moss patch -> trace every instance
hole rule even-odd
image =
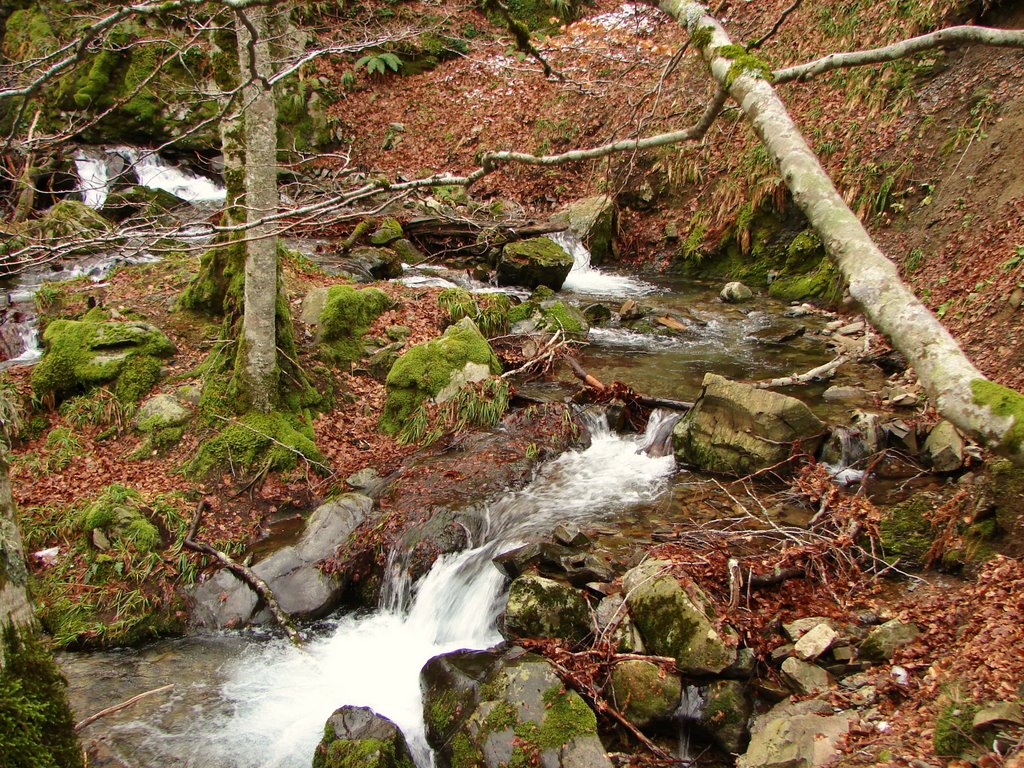
[[[77,768],[82,765],[82,753],[74,733],[72,715],[66,699],[66,682],[48,652],[30,630],[18,631],[9,623],[3,630],[2,636],[4,665],[0,672],[0,763],[6,768]]]
[[[325,745],[323,742],[318,746],[312,762],[313,768],[415,768],[409,756],[397,748],[395,742],[377,739],[362,739],[360,740],[334,740]]]
[[[338,285],[330,288],[319,321],[320,335],[324,356],[335,365],[346,366],[360,358],[363,353],[362,337],[380,314],[392,306],[391,299],[379,289],[369,288],[358,290],[350,286]]]
[[[977,379],[971,382],[973,400],[975,404],[988,407],[996,416],[1013,418],[1013,423],[1002,438],[1001,446],[1015,454],[1019,452],[1024,438],[1024,396],[1014,390],[993,382],[982,379]]]
[[[927,516],[933,505],[924,495],[917,495],[888,509],[879,523],[879,537],[887,558],[891,562],[897,559],[905,565],[920,565],[931,546],[933,539],[931,524]]]
[[[218,434],[201,445],[199,452],[188,468],[188,474],[201,478],[216,468],[231,467],[245,471],[264,465],[275,471],[286,471],[295,467],[301,457],[319,471],[325,470],[326,460],[316,447],[312,428],[294,414],[278,412],[264,414],[254,412],[245,415],[228,425]]]

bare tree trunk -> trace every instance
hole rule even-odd
[[[273,74],[271,42],[274,8],[256,7],[235,13],[240,72],[243,81],[248,81],[243,89],[242,110],[245,140],[245,197],[247,221],[244,302],[244,314],[235,374],[242,392],[254,410],[269,412],[276,402],[278,385],[276,314],[278,286],[277,242],[273,225],[263,222],[266,217],[277,212],[278,204],[277,177],[277,106],[270,79]]]
[[[846,205],[769,82],[763,78],[770,70],[749,53],[733,44],[719,22],[699,3],[682,0],[660,0],[658,6],[686,27],[717,83],[728,91],[774,159],[799,208],[804,212],[848,282],[850,294],[860,305],[868,319],[911,362],[922,385],[943,416],[984,444],[1012,456],[1018,463],[1024,461],[1024,398],[1019,393],[988,381],[967,358],[951,335],[901,280],[894,264],[881,252],[854,213]]]
[[[16,630],[35,631],[34,613],[28,594],[28,573],[25,563],[22,541],[15,515],[6,457],[0,454],[0,625],[12,624]],[[5,645],[0,642],[0,671],[5,667]]]

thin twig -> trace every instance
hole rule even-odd
[[[116,705],[111,706],[83,719],[74,726],[74,731],[77,733],[96,721],[106,716],[122,710],[149,696],[167,691],[175,687],[175,684],[171,683],[158,688],[147,691],[134,696]]]

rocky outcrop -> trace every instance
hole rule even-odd
[[[813,454],[824,440],[825,426],[802,402],[797,399],[726,379],[708,372],[704,377],[702,392],[693,409],[681,419],[674,429],[673,438],[676,457],[679,462],[709,471],[743,475],[778,464],[790,456],[795,447]]]
[[[285,612],[296,618],[316,618],[324,615],[337,606],[347,582],[342,574],[323,574],[316,563],[334,554],[335,550],[368,515],[374,503],[368,497],[357,494],[348,494],[321,505],[310,517],[297,544],[278,550],[252,567],[253,571],[268,584]],[[196,620],[210,627],[235,627],[253,623],[265,623],[271,619],[267,611],[261,611],[256,594],[232,573],[222,569],[214,577],[198,586],[194,594]]]
[[[647,651],[653,654],[674,657],[680,672],[694,674],[717,674],[737,660],[735,644],[721,635],[712,622],[713,615],[710,601],[696,584],[689,583],[684,586],[669,571],[669,565],[666,561],[648,560],[625,574],[622,581],[627,605]]]
[[[314,753],[312,768],[407,768],[414,768],[414,762],[404,736],[393,722],[366,707],[345,706],[336,710],[326,722],[323,737]]]
[[[591,263],[596,266],[615,256],[614,238],[617,230],[617,215],[613,199],[607,195],[599,195],[581,199],[569,204],[551,217],[551,223],[563,226],[581,240],[591,254]]]
[[[560,289],[573,265],[573,259],[562,247],[548,237],[537,237],[517,241],[507,244],[503,249],[497,272],[498,285],[520,286],[533,289],[543,285],[553,290]]]
[[[481,768],[497,768],[510,765],[541,765],[550,768],[610,768],[611,764],[597,735],[596,717],[579,695],[565,688],[547,660],[514,647],[509,649],[484,651],[458,651],[431,659],[422,669],[421,682],[424,693],[424,715],[428,743],[435,749],[438,768],[460,768],[471,765]]]

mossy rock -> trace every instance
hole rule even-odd
[[[530,299],[512,308],[507,316],[514,334],[554,333],[559,331],[569,338],[580,340],[585,340],[589,333],[590,326],[584,313],[574,306],[560,300],[554,300],[545,296],[544,292],[546,288],[540,287]]]
[[[276,471],[286,471],[294,468],[300,460],[308,461],[316,471],[326,470],[326,460],[315,445],[313,429],[295,414],[281,412],[261,413],[251,412],[232,422],[219,433],[201,444],[198,453],[186,470],[190,476],[202,478],[215,469],[230,466],[246,471],[264,466]]]
[[[703,689],[704,705],[697,725],[724,751],[731,754],[743,753],[749,739],[748,723],[753,710],[753,703],[745,684],[736,680],[715,680]]]
[[[678,676],[665,672],[655,663],[642,660],[624,660],[614,666],[611,679],[612,690],[617,708],[634,724],[643,730],[658,724],[671,720],[679,706],[683,684]]]
[[[1019,539],[1021,535],[1021,521],[1024,510],[1024,468],[1015,466],[1009,459],[997,459],[988,466],[992,478],[991,489],[996,508],[996,519],[999,529],[1012,535]]]
[[[115,394],[124,402],[137,402],[159,380],[161,365],[159,358],[169,357],[176,351],[173,343],[157,327],[141,322],[115,322],[89,318],[83,321],[53,320],[44,333],[45,353],[32,374],[33,391],[39,397],[52,396],[58,399],[104,384],[113,383]]]
[[[188,204],[184,200],[165,190],[135,185],[123,190],[117,190],[110,193],[107,197],[102,208],[103,215],[112,220],[120,222],[134,215],[140,215],[150,218],[162,216],[175,209]]]
[[[546,237],[537,237],[517,241],[507,244],[503,249],[497,272],[498,285],[510,286],[521,286],[532,289],[542,285],[554,290],[560,289],[573,265],[573,258],[558,244]]]
[[[453,378],[464,372],[468,365],[480,366],[481,373],[501,374],[501,365],[487,341],[472,320],[465,318],[447,329],[441,337],[412,347],[396,360],[386,380],[387,398],[379,422],[380,429],[387,434],[397,435],[414,412],[425,401],[435,398],[452,385]]]
[[[586,601],[578,590],[568,585],[532,574],[517,577],[510,585],[505,615],[505,629],[512,637],[559,638],[574,644],[582,641],[591,631],[590,611]]]
[[[70,199],[60,201],[47,210],[41,217],[30,224],[27,233],[34,237],[53,242],[65,240],[77,241],[108,233],[110,229],[110,223],[98,212],[79,201]],[[97,250],[101,247],[97,245]]]
[[[388,246],[405,236],[401,224],[395,217],[388,217],[383,220],[374,232],[370,235],[369,240],[372,245],[377,246]]]
[[[74,722],[66,695],[66,681],[47,648],[35,635],[35,627],[16,629],[12,623],[6,623],[0,630],[3,665],[0,669],[0,763],[6,768],[82,768],[83,754],[74,732]]]
[[[580,4],[575,2],[557,3],[550,0],[510,0],[506,4],[513,18],[526,25],[529,30],[546,30],[564,23],[569,23],[578,16]],[[489,12],[490,19],[500,26],[505,26],[505,19],[496,12]]]
[[[163,544],[158,528],[147,516],[148,509],[137,491],[119,484],[111,484],[81,513],[80,522],[81,528],[95,548],[105,550],[120,543],[129,544],[139,553],[152,552],[161,549]]]
[[[891,507],[884,509],[879,524],[879,538],[886,561],[893,562],[899,560],[901,567],[920,568],[935,538],[931,523],[927,516],[937,504],[936,500],[927,494],[919,493]]]
[[[446,288],[438,296],[438,306],[448,311],[450,323],[454,324],[466,317],[472,319],[482,333],[488,338],[507,334],[510,328],[513,309],[510,297],[503,293],[474,294],[461,288]]]
[[[393,722],[365,707],[346,706],[335,711],[325,724],[324,736],[314,752],[312,768],[414,768],[414,763],[404,736]]]
[[[581,240],[591,254],[591,264],[599,265],[615,256],[614,241],[617,225],[616,209],[612,197],[608,195],[599,195],[581,199],[571,203],[550,218],[553,223],[563,225]]]
[[[331,363],[341,366],[347,366],[361,357],[363,353],[362,337],[379,315],[393,306],[392,300],[381,290],[374,288],[358,289],[344,285],[337,285],[330,288],[327,292],[323,307],[317,320],[323,356]]]

